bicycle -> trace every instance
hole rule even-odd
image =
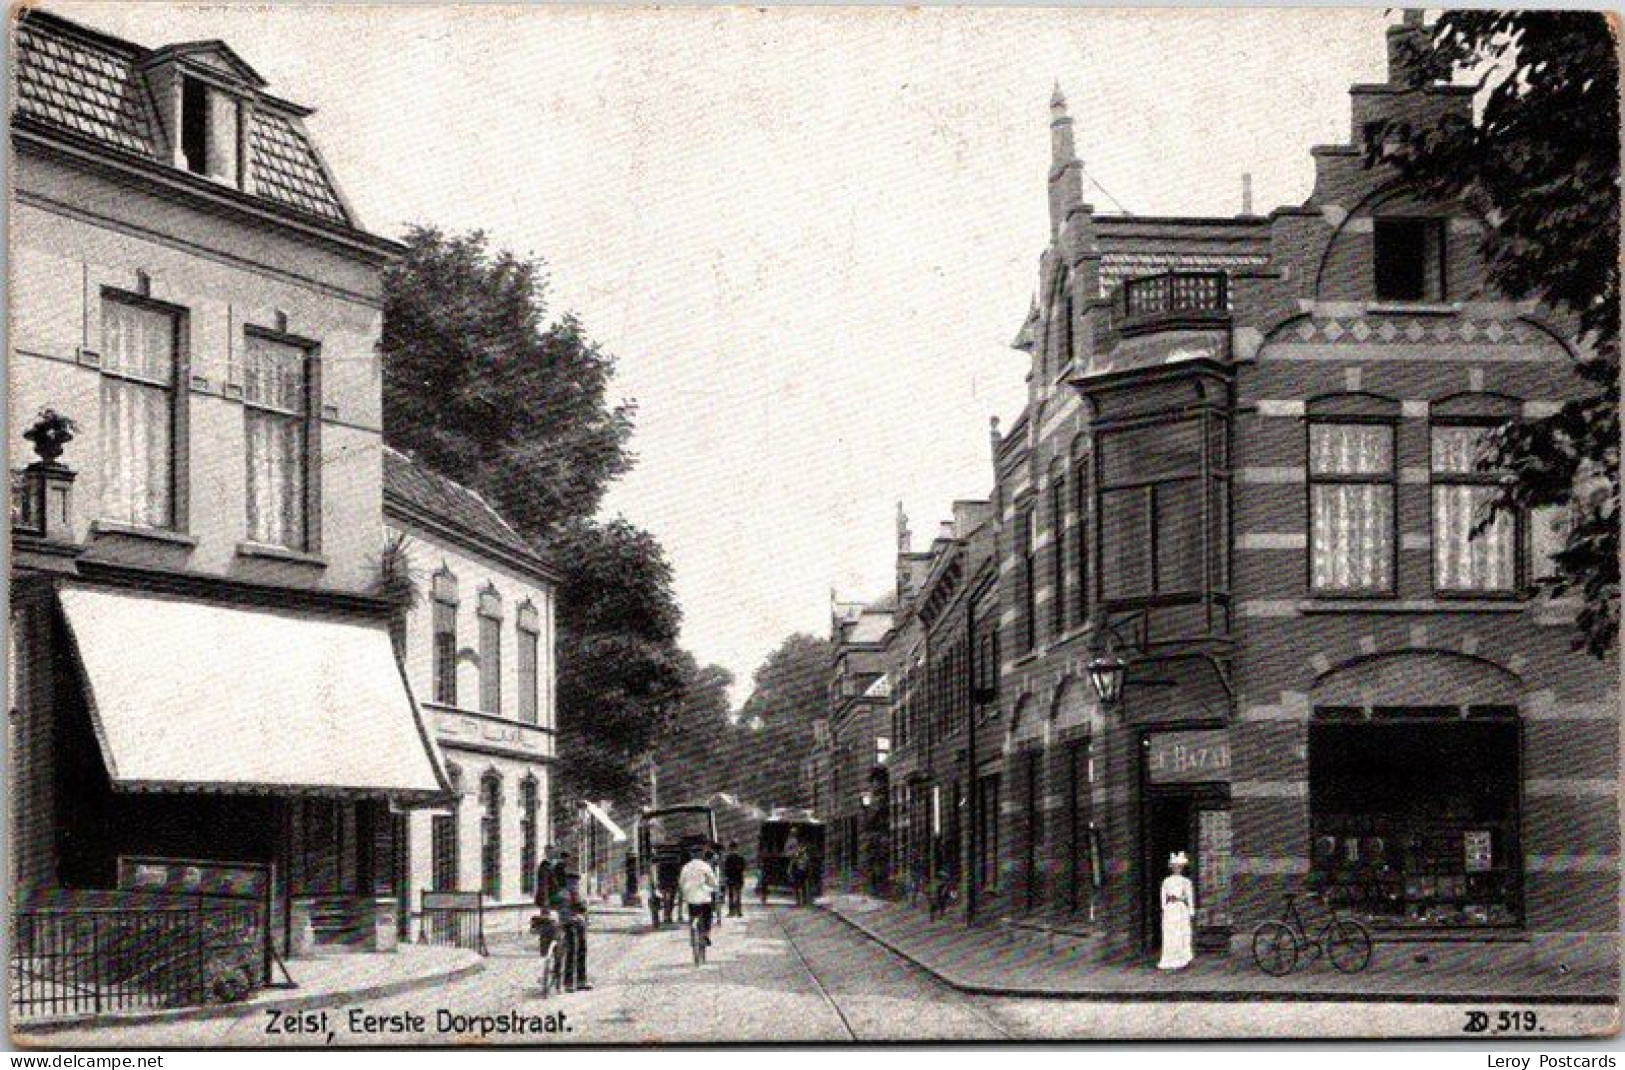
[[[1372,941],[1369,931],[1358,921],[1344,917],[1328,902],[1329,918],[1311,939],[1296,904],[1297,894],[1288,893],[1283,897],[1285,906],[1281,919],[1262,922],[1253,930],[1252,953],[1255,964],[1265,973],[1278,977],[1287,975],[1297,969],[1300,953],[1307,949],[1311,960],[1323,953],[1335,969],[1346,974],[1360,973],[1369,965],[1372,954]],[[1308,893],[1304,898],[1317,899],[1316,894]]]

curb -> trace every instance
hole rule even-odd
[[[176,1023],[248,1015],[268,1010],[309,1010],[357,1001],[377,999],[462,980],[484,971],[487,965],[483,959],[453,969],[395,981],[387,981],[364,987],[225,1004],[212,1004],[196,1007],[126,1012],[53,1019],[36,1023],[12,1023],[11,1030],[14,1036],[44,1035],[76,1029]]]
[[[1069,1000],[1095,1002],[1322,1002],[1437,1004],[1479,1003],[1533,1005],[1619,1005],[1619,994],[1555,994],[1371,992],[1352,992],[1208,989],[1095,990],[1089,991],[1036,988],[1011,988],[965,981],[932,965],[899,944],[835,909],[820,905],[821,910],[948,987],[968,995],[1041,1000]]]

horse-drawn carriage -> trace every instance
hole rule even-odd
[[[758,832],[759,897],[764,904],[772,891],[780,891],[794,898],[799,905],[809,903],[822,891],[825,839],[825,825],[808,810],[775,808],[761,824]]]
[[[718,847],[716,820],[711,806],[688,804],[643,810],[637,825],[635,866],[639,872],[647,873],[658,899],[650,899],[651,921],[657,926],[674,920],[679,875],[684,865],[690,860]]]

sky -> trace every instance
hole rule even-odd
[[[1383,77],[1383,8],[1215,11],[1010,8],[606,8],[56,3],[59,13],[149,46],[221,37],[266,78],[271,92],[318,109],[307,123],[367,228],[397,238],[412,222],[488,231],[494,243],[548,262],[552,311],[572,311],[618,361],[615,394],[637,400],[636,468],[610,491],[605,507],[656,533],[669,555],[684,616],[683,645],[735,673],[737,703],[755,666],[789,633],[828,634],[831,590],[844,599],[876,598],[892,585],[896,506],[901,501],[920,545],[959,498],[984,498],[992,487],[988,418],[1015,419],[1025,399],[1026,356],[1009,347],[1031,303],[1047,235],[1048,101],[1057,82],[1066,94],[1096,209],[1151,214],[1236,214],[1243,172],[1253,174],[1257,210],[1303,202],[1311,190],[1310,146],[1349,139],[1347,86]]]

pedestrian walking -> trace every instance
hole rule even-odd
[[[587,981],[588,925],[588,905],[582,893],[580,873],[570,871],[566,873],[560,901],[559,918],[565,941],[565,953],[563,969],[563,988],[565,992],[588,991],[594,987]]]
[[[729,841],[728,852],[723,861],[723,882],[726,896],[727,912],[732,917],[742,917],[742,898],[746,875],[746,860],[740,852],[736,841]]]
[[[1162,946],[1158,969],[1173,970],[1186,968],[1193,959],[1192,919],[1194,908],[1194,887],[1184,873],[1189,864],[1189,857],[1181,850],[1171,855],[1169,861],[1170,875],[1162,882],[1160,893],[1162,924]]]
[[[714,847],[710,847],[705,850],[704,855],[706,861],[711,867],[713,872],[717,877],[717,885],[713,893],[713,906],[712,915],[714,928],[718,930],[722,929],[724,912],[723,907],[724,889],[721,877],[721,863],[718,850]]]

